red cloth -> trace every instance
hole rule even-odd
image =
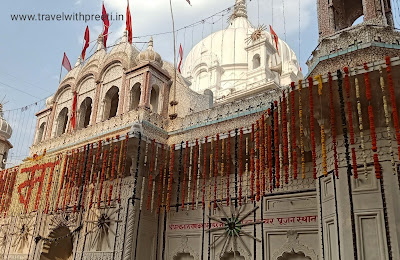
[[[84,37],[85,43],[84,47],[81,54],[83,62],[85,59],[85,57],[86,51],[89,46],[89,29],[87,25]]]
[[[271,25],[270,26],[270,31],[274,39],[275,44],[278,55],[279,55],[278,42],[279,39],[278,36],[273,29]]]
[[[180,61],[178,66],[178,70],[181,74],[181,68],[183,57],[183,52],[182,45],[180,45],[179,53],[180,57]]]
[[[76,117],[77,101],[77,92],[75,91],[74,93],[72,109],[71,124],[73,130],[75,129],[76,125]]]
[[[64,53],[64,54],[62,62],[62,66],[68,71],[70,71],[72,69],[71,66],[70,62],[65,52]]]
[[[107,44],[108,32],[109,26],[110,24],[107,13],[103,2],[102,11],[102,18],[104,25],[103,37],[104,43],[104,47],[107,47],[106,42]]]
[[[127,10],[126,17],[127,15],[126,24],[126,29],[128,32],[128,40],[131,45],[132,43],[132,26],[131,15],[129,6],[129,2],[128,0]]]

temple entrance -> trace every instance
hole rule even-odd
[[[73,243],[71,233],[69,229],[65,225],[57,228],[52,232],[50,234],[49,238],[59,239],[55,241],[45,241],[43,246],[43,250],[40,257],[40,260],[67,260],[72,259],[73,247]]]

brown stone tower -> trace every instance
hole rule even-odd
[[[400,54],[400,33],[395,30],[390,0],[317,0],[318,8],[319,38],[319,43],[316,49],[312,52],[312,57],[306,62],[312,75],[322,74],[342,68],[346,66],[355,66],[363,63],[383,59],[386,55],[396,56]],[[357,25],[353,26],[354,22],[361,17],[363,17],[363,22]]]

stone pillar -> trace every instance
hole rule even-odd
[[[101,86],[102,86],[101,82],[98,82],[96,86],[95,96],[94,101],[93,108],[93,112],[91,121],[91,125],[95,125],[98,121],[97,122],[97,117],[99,108],[100,96]]]
[[[54,121],[56,110],[57,105],[54,101],[53,105],[52,110],[50,117],[50,121],[49,119],[46,129],[47,127],[47,131],[46,133],[47,139],[51,139],[52,129],[54,125]]]
[[[117,115],[121,115],[122,114],[126,111],[127,111],[125,108],[126,90],[128,83],[126,78],[126,74],[124,71],[122,78],[122,85],[119,94],[119,102]]]
[[[141,87],[141,95],[139,103],[139,107],[143,107],[150,108],[150,94],[151,90],[149,84],[150,86],[150,78],[151,74],[150,71],[146,71],[144,74],[143,81],[143,83]]]

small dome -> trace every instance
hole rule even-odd
[[[163,62],[161,57],[158,53],[154,51],[153,46],[153,38],[151,37],[149,42],[148,44],[148,48],[145,50],[139,53],[140,54],[136,57],[136,61],[138,64],[144,62],[148,62],[150,61],[158,63],[161,67],[163,64]]]
[[[8,122],[3,118],[3,115],[2,104],[0,104],[0,137],[4,137],[5,139],[9,139],[11,137],[12,133],[12,129]]]

